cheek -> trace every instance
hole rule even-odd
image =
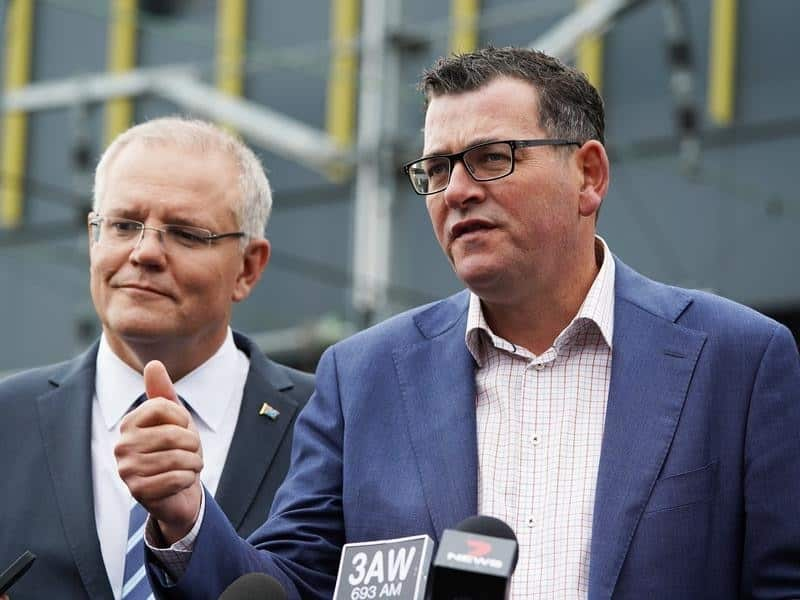
[[[232,270],[224,265],[215,262],[204,264],[202,269],[190,268],[181,270],[173,269],[173,276],[178,286],[187,298],[197,298],[200,303],[206,302],[213,303],[226,302],[230,296],[236,280]]]
[[[447,215],[443,202],[428,197],[426,204],[432,227],[436,237],[440,244],[443,244],[445,223]]]
[[[92,249],[90,256],[90,280],[92,288],[97,288],[106,284],[108,279],[118,270],[121,263],[120,259],[116,258],[108,253],[102,252],[97,249]]]

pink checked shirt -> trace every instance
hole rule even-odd
[[[471,294],[465,342],[478,365],[476,372],[476,403],[479,464],[478,477],[478,513],[498,517],[511,525],[519,541],[519,560],[512,582],[512,597],[520,599],[587,598],[593,507],[610,378],[613,325],[615,266],[607,245],[599,236],[596,241],[603,254],[602,266],[575,318],[557,337],[552,347],[538,356],[495,335],[484,320],[479,298]]]

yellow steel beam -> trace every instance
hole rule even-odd
[[[123,73],[132,69],[136,65],[138,4],[137,0],[113,0],[111,7],[111,15],[109,23],[107,58],[108,71],[112,73]],[[121,97],[109,100],[106,104],[104,136],[107,144],[130,126],[133,119],[133,100]]]
[[[460,54],[473,51],[478,47],[479,30],[478,25],[479,21],[480,5],[479,0],[451,0],[450,13],[451,28],[449,46],[450,53]]]
[[[734,119],[737,40],[738,35],[737,24],[738,0],[712,0],[711,13],[711,24],[709,58],[709,74],[708,111],[713,121],[719,125],[729,125]]]
[[[217,88],[232,96],[241,96],[243,92],[247,15],[247,0],[218,0],[217,5],[216,81]]]
[[[357,77],[358,60],[357,43],[359,31],[360,11],[360,0],[331,0],[330,15],[330,24],[331,54],[327,89],[326,128],[329,135],[342,147],[348,147],[353,144],[356,109]]]
[[[590,35],[583,38],[579,43],[576,50],[576,66],[581,72],[585,73],[591,83],[596,87],[598,91],[602,92],[603,76],[603,64],[604,46],[602,36],[598,35]],[[594,0],[578,0],[582,6]]]
[[[12,111],[5,114],[3,121],[2,173],[0,173],[0,223],[5,227],[12,227],[21,223],[23,212],[23,185],[25,173],[25,162],[27,150],[27,118],[25,113],[20,111]],[[23,87],[28,83],[30,77],[31,49],[33,34],[34,0],[15,0],[10,3],[5,35],[5,89],[10,90]]]

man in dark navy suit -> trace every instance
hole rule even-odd
[[[268,360],[247,337],[230,329],[232,305],[247,298],[268,263],[271,246],[263,235],[271,207],[271,191],[259,160],[242,142],[210,123],[167,117],[135,126],[117,138],[102,156],[96,172],[94,208],[88,217],[91,293],[104,332],[86,353],[65,363],[21,373],[0,384],[0,505],[0,565],[7,564],[28,548],[38,556],[31,570],[11,590],[14,600],[51,598],[126,599],[146,598],[151,594],[142,563],[141,524],[134,525],[138,511],[145,515],[119,477],[114,452],[123,419],[134,419],[151,403],[174,414],[202,440],[205,455],[192,454],[191,475],[199,477],[222,508],[229,523],[241,536],[249,535],[266,517],[274,495],[288,468],[294,420],[313,389],[313,377]],[[159,382],[168,375],[175,383],[174,394],[167,400]],[[168,441],[169,427],[154,433]]]

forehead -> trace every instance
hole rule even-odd
[[[474,144],[490,140],[541,137],[542,133],[538,122],[538,97],[533,85],[519,79],[504,77],[493,80],[486,85],[473,91],[437,96],[430,101],[426,114],[424,136],[425,140],[424,149],[425,154],[454,152]]]
[[[216,149],[201,150],[168,142],[145,143],[141,140],[135,140],[120,150],[108,167],[102,205],[103,210],[133,211],[147,214],[157,211],[167,214],[199,214],[234,211],[239,194],[238,171],[234,160]]]

